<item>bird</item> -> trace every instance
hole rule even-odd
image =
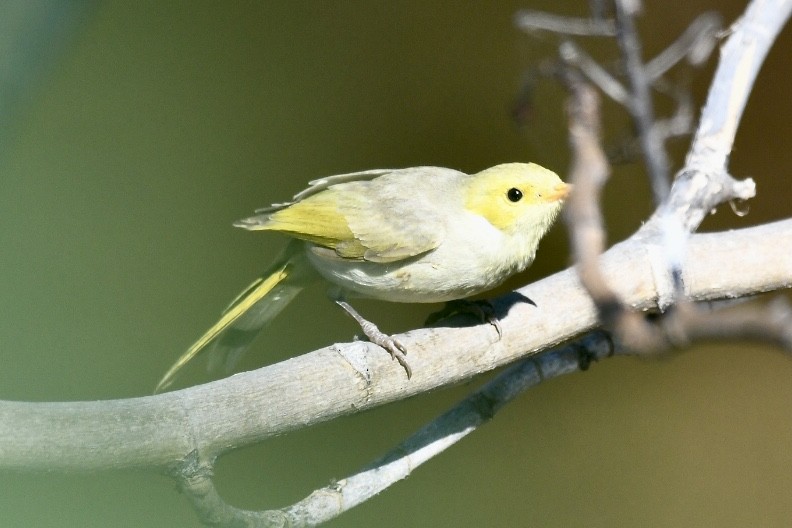
[[[359,297],[399,303],[436,303],[460,300],[496,287],[509,277],[527,268],[534,260],[539,242],[554,222],[572,186],[562,181],[556,173],[535,163],[503,163],[471,175],[449,168],[426,166],[397,169],[379,169],[336,175],[314,180],[290,201],[255,210],[254,215],[235,222],[234,226],[253,231],[276,231],[291,239],[265,272],[233,300],[217,322],[185,351],[159,381],[154,393],[164,391],[182,368],[200,353],[211,349],[215,365],[224,362],[228,371],[260,331],[305,287],[322,280],[330,284],[329,296],[359,324],[369,340],[385,349],[412,376],[403,344],[360,315],[347,300]]]

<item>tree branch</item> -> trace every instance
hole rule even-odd
[[[697,130],[682,171],[676,176],[669,200],[658,210],[644,227],[645,231],[660,229],[665,217],[678,217],[686,231],[694,231],[716,205],[732,199],[749,199],[755,195],[755,182],[749,178],[738,182],[727,173],[727,163],[744,109],[758,73],[770,48],[792,13],[792,0],[753,0],[744,14],[730,29],[730,36],[721,49],[720,59]]]
[[[650,178],[655,204],[659,205],[667,198],[669,190],[669,164],[662,139],[654,125],[655,121],[651,88],[652,80],[647,73],[641,57],[641,46],[634,23],[632,6],[637,3],[631,0],[615,0],[617,19],[617,40],[621,49],[627,75],[630,82],[632,96],[627,107],[633,118],[644,155]]]
[[[611,20],[600,18],[581,18],[567,17],[534,10],[524,9],[517,13],[514,20],[516,26],[526,32],[547,31],[569,35],[611,37],[616,35],[615,23]]]
[[[315,491],[301,501],[283,509],[255,512],[216,504],[219,497],[209,475],[202,474],[190,479],[183,488],[198,512],[209,525],[215,522],[227,526],[314,526],[330,520],[378,494],[396,482],[409,476],[416,468],[461,440],[492,418],[502,408],[526,390],[546,380],[587,368],[588,363],[610,357],[614,352],[613,345],[606,333],[594,332],[577,342],[561,347],[553,352],[521,360],[487,383],[384,455],[354,474]]]
[[[0,467],[34,470],[89,470],[131,467],[159,467],[178,472],[182,464],[197,453],[202,463],[209,463],[224,452],[286,432],[464,381],[478,374],[550,348],[592,329],[597,323],[597,312],[590,298],[581,287],[574,270],[568,269],[518,290],[536,302],[537,307],[517,302],[511,294],[493,301],[504,332],[500,341],[492,325],[418,329],[399,336],[408,347],[415,374],[408,382],[399,366],[383,357],[380,350],[366,342],[338,344],[253,371],[242,373],[222,380],[161,395],[111,401],[50,403],[0,402]],[[687,295],[694,300],[735,298],[792,286],[792,219],[742,230],[692,236],[683,268]],[[658,300],[670,294],[661,247],[630,239],[613,247],[601,257],[602,272],[624,303],[637,310],[658,309]],[[470,318],[461,317],[450,320],[455,324],[470,324]]]

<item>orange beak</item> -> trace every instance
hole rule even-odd
[[[574,185],[561,182],[553,187],[549,193],[545,196],[545,200],[548,202],[562,201],[568,196],[572,189]]]

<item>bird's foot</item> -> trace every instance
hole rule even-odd
[[[397,339],[389,335],[382,332],[375,324],[361,316],[353,307],[346,302],[341,300],[334,301],[351,316],[357,321],[369,341],[383,348],[390,354],[392,358],[398,361],[405,371],[409,380],[412,374],[412,370],[407,361],[406,355],[407,351],[405,346]]]

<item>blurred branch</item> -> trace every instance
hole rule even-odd
[[[568,40],[563,42],[559,48],[559,54],[564,62],[569,65],[576,67],[585,76],[613,100],[622,105],[627,106],[629,102],[630,95],[626,88],[614,77],[585,52],[585,51],[572,41]]]
[[[716,35],[720,31],[722,23],[720,15],[715,12],[704,12],[693,21],[679,38],[656,57],[645,64],[644,69],[647,76],[652,82],[657,81],[668,71],[684,59],[693,66],[699,66],[709,57],[716,40]]]
[[[633,19],[635,13],[632,8],[635,0],[615,0],[617,19],[617,41],[620,47],[631,90],[631,97],[627,106],[633,118],[644,155],[656,205],[659,205],[667,197],[669,190],[669,164],[664,145],[664,138],[660,137],[658,129],[654,125],[655,121],[651,88],[653,80],[649,75],[642,61],[640,40],[638,38]]]
[[[515,25],[525,32],[546,31],[568,35],[611,37],[616,36],[616,27],[614,21],[606,19],[566,17],[534,10],[525,9],[519,11],[515,17]]]
[[[567,81],[571,95],[567,104],[567,113],[569,117],[569,134],[573,157],[569,180],[574,186],[564,212],[571,233],[573,258],[576,263],[581,282],[598,307],[601,319],[608,318],[607,313],[621,303],[602,277],[598,260],[605,247],[605,229],[599,205],[602,189],[610,173],[610,168],[600,145],[599,95],[592,87],[576,78]]]
[[[568,70],[566,75],[561,76],[570,93],[567,108],[570,143],[573,156],[569,179],[575,186],[564,212],[571,239],[571,247],[581,284],[586,290],[597,308],[598,318],[605,328],[613,332],[617,342],[622,343],[634,351],[653,352],[666,348],[669,340],[659,331],[661,327],[649,324],[641,313],[630,310],[610,287],[600,268],[599,258],[605,247],[605,229],[600,207],[601,192],[608,178],[610,171],[600,140],[601,118],[598,92],[573,70]],[[564,44],[561,53],[564,58]]]
[[[606,21],[613,26],[615,36],[622,52],[623,74],[630,87],[629,91],[619,78],[598,63],[569,37],[576,34],[562,22],[568,19],[535,11],[521,12],[516,19],[517,26],[529,33],[539,28],[563,36],[558,52],[566,66],[572,66],[613,100],[626,108],[633,118],[638,142],[645,158],[655,201],[658,205],[667,197],[669,188],[669,164],[664,145],[669,138],[690,133],[692,121],[692,99],[688,91],[667,81],[662,75],[684,60],[690,65],[699,66],[708,58],[715,44],[717,34],[721,26],[720,16],[713,12],[704,13],[696,18],[679,38],[652,60],[644,63],[641,57],[641,47],[633,20],[640,8],[640,3],[633,0],[619,0],[614,2],[616,10],[616,21]],[[672,98],[677,107],[671,118],[656,119],[654,113],[653,90]],[[601,11],[603,6],[597,5],[591,7],[595,13],[589,21],[590,25],[604,24],[604,20],[596,11]],[[585,25],[580,21],[569,26],[575,27]],[[557,23],[544,23],[549,19]]]

